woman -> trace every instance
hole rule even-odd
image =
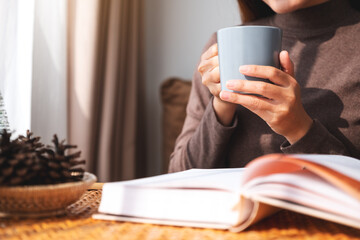
[[[193,80],[193,85],[187,109],[187,115],[182,132],[177,140],[174,152],[171,157],[169,172],[184,170],[190,168],[242,167],[251,160],[264,154],[273,153],[308,153],[349,155],[360,159],[360,43],[357,36],[360,36],[360,12],[354,6],[358,2],[343,0],[290,0],[286,1],[272,0],[238,0],[244,25],[267,25],[280,27],[283,31],[283,40],[282,45],[285,50],[280,53],[281,70],[266,66],[240,66],[239,71],[246,75],[269,79],[273,84],[254,81],[237,80],[229,81],[227,88],[232,90],[248,92],[267,97],[263,98],[257,96],[221,91],[218,63],[216,35],[212,36],[206,47]]]

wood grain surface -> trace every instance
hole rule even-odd
[[[95,220],[91,218],[91,214],[96,211],[100,202],[101,190],[90,190],[77,202],[67,208],[65,215],[57,217],[33,219],[18,219],[10,218],[0,219],[0,240],[15,239],[58,239],[62,240],[69,239],[103,239],[107,240],[116,239],[129,239],[133,240],[156,239],[197,239],[201,240],[212,239],[249,239],[254,240],[261,239],[271,239],[275,240],[288,239],[302,239],[307,240],[316,239],[316,240],[360,239],[360,230],[287,211],[282,211],[260,222],[241,233],[233,233],[228,231],[182,227],[161,226],[157,225]]]

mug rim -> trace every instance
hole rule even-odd
[[[245,25],[243,26],[234,26],[222,28],[217,31],[218,32],[231,29],[235,29],[252,28],[261,28],[272,29],[282,31],[282,29],[278,27],[274,26],[258,25]]]

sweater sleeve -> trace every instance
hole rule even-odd
[[[303,153],[312,154],[310,153],[323,154],[329,154],[350,155],[346,149],[345,145],[328,131],[321,123],[321,122],[315,119],[311,127],[306,135],[292,145],[288,141],[284,142],[281,146],[281,150],[285,153],[290,154]]]
[[[195,71],[192,82],[192,87],[189,100],[187,107],[187,114],[182,131],[176,141],[174,152],[170,155],[169,172],[173,172],[185,170],[191,168],[207,168],[222,167],[226,166],[224,153],[226,153],[227,144],[237,124],[236,116],[232,126],[223,126],[218,120],[214,111],[212,102],[213,98],[208,89],[202,84],[201,75],[196,71]],[[203,50],[205,50],[216,42],[216,35],[214,34]]]

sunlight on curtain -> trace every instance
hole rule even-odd
[[[29,0],[12,0],[10,1],[0,1],[0,91],[4,99],[4,103],[11,129],[16,131],[16,135],[25,133],[28,128],[43,138],[44,142],[49,142],[53,134],[57,133],[60,138],[66,138],[66,104],[67,100],[66,89],[66,11],[67,1]]]
[[[10,1],[1,1],[0,4],[0,66],[0,90],[2,93],[11,129],[19,133],[23,133],[30,128],[31,120],[31,90],[32,68],[33,25],[34,15],[34,0],[14,0]]]
[[[67,113],[66,109],[67,105],[66,80],[67,69],[66,62],[66,29],[67,23],[66,19],[67,1],[63,0],[57,0],[53,1],[45,0],[35,0],[34,32],[33,57],[32,101],[31,106],[31,128],[37,135],[41,136],[44,142],[50,142],[54,133],[56,133],[60,139],[66,138],[67,126]]]

